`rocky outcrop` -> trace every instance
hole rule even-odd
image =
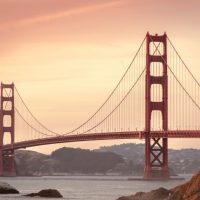
[[[156,190],[151,190],[153,191],[145,193],[143,192],[139,192],[135,194],[136,195],[121,197],[117,199],[120,200],[200,200],[200,171],[195,175],[193,176],[191,180],[182,185],[176,187],[172,189],[168,190],[164,188],[160,188]]]
[[[36,197],[43,197],[56,198],[60,198],[64,197],[60,194],[60,192],[54,189],[44,189],[46,190],[42,190],[37,193],[31,193],[23,196]]]
[[[164,188],[158,188],[160,189],[153,190],[150,192],[144,193],[146,192],[139,192],[134,195],[125,197],[121,197],[117,200],[163,200],[167,198],[171,195],[171,191],[168,190]]]
[[[15,189],[15,188],[8,184],[9,183],[0,182],[0,194],[19,194],[19,191]]]
[[[172,189],[171,190],[173,195],[171,196],[170,200],[199,200],[200,198],[200,171],[195,175],[193,176],[191,180],[182,185],[176,187]]]

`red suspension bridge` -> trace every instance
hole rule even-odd
[[[169,178],[168,161],[168,138],[200,138],[200,85],[180,56],[172,43],[166,34],[162,35],[150,35],[148,32],[126,71],[117,85],[105,101],[90,118],[78,127],[65,133],[58,133],[49,129],[38,120],[29,109],[23,100],[14,84],[5,84],[1,83],[1,88],[0,129],[0,175],[15,175],[15,156],[14,151],[17,149],[50,144],[71,142],[101,140],[124,139],[145,139],[145,156],[144,177],[148,179],[158,177]],[[5,139],[7,134],[10,138],[9,144]]]

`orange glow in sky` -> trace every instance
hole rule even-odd
[[[200,53],[199,49],[200,43],[200,28],[199,24],[200,14],[199,10],[200,6],[200,0],[187,1],[185,0],[154,0],[150,1],[144,0],[78,0],[72,1],[42,0],[38,1],[32,0],[0,0],[0,78],[2,82],[14,82],[26,103],[34,114],[49,128],[61,132],[65,132],[77,126],[88,118],[102,103],[107,97],[123,74],[139,46],[147,31],[153,34],[156,33],[161,34],[165,31],[176,46],[184,60],[198,79],[200,79]],[[51,146],[32,148],[35,150],[45,152],[50,152],[56,148],[63,146],[69,146],[93,149],[103,145],[107,145],[123,143],[124,141],[102,141],[94,142],[52,145]],[[177,148],[184,148],[188,147],[199,148],[199,141],[193,140],[182,140],[178,143],[175,139],[170,142],[170,147]]]

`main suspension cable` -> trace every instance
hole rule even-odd
[[[182,84],[171,69],[170,67],[164,58],[159,49],[158,50],[158,51],[162,59],[165,63],[174,77],[175,79],[179,84],[184,91],[188,96],[192,102],[196,105],[199,110],[200,110],[200,107],[197,103],[188,92],[184,87]],[[155,45],[154,42],[151,37],[150,38],[153,43],[153,45]]]
[[[79,126],[76,128],[64,134],[65,135],[70,134],[76,131],[82,127],[90,121],[103,107],[109,100],[117,89],[121,83],[131,67],[136,58],[142,47],[145,41],[146,37],[142,40],[142,42],[140,46],[132,60],[124,74],[116,86],[105,101],[97,110],[91,117]]]
[[[37,119],[33,114],[24,101],[21,96],[19,92],[16,87],[15,85],[15,89],[20,99],[25,107],[36,122],[46,130],[51,133],[55,134],[56,135],[62,135],[58,133],[54,131],[53,131],[48,128]]]

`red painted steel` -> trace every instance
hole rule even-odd
[[[143,137],[142,135],[143,133],[139,131],[135,131],[133,132],[123,132],[103,133],[98,133],[82,134],[72,135],[60,136],[50,137],[42,139],[39,139],[27,141],[18,142],[13,145],[14,146],[8,145],[4,145],[3,148],[4,150],[8,150],[11,148],[17,149],[30,147],[43,145],[61,143],[75,142],[86,141],[105,140],[125,139],[138,139]]]
[[[29,141],[16,142],[12,145],[13,144],[7,144],[2,147],[2,150],[9,150],[25,148],[43,145],[53,144],[60,143],[67,143],[71,142],[90,141],[103,140],[128,139],[145,139],[147,133],[144,131],[130,131],[132,132],[127,132],[99,133],[94,133],[86,134],[72,135],[60,136],[50,137],[42,139],[29,140]],[[173,131],[169,130],[167,131],[152,131],[147,135],[151,138],[181,138],[200,138],[200,131],[194,130],[184,130],[180,131],[174,130]]]
[[[14,123],[15,123],[14,106],[14,84],[1,84],[1,94],[0,117],[0,175],[15,175],[14,150],[18,149],[50,144],[74,142],[102,140],[129,139],[145,139],[145,161],[144,176],[146,179],[150,178],[154,178],[157,176],[161,176],[167,178],[169,177],[168,168],[168,138],[200,138],[200,130],[168,130],[168,91],[167,68],[167,38],[166,34],[160,36],[156,35],[154,36],[147,33],[146,40],[146,71],[145,94],[145,131],[110,132],[98,133],[93,133],[48,137],[41,139],[36,139],[27,141],[15,142]],[[162,114],[162,131],[151,131],[151,112],[158,109]],[[162,102],[151,102],[151,88],[152,84],[158,84],[162,86]],[[150,45],[154,42],[159,42],[163,44],[163,55],[150,55]],[[162,62],[163,72],[162,76],[156,76],[152,75],[150,65],[155,62]],[[6,132],[9,132],[11,137],[11,144],[3,144],[3,140]],[[7,115],[11,117],[11,127],[5,127],[3,118]],[[3,107],[3,103],[7,101],[12,104],[11,110],[7,110]],[[12,94],[10,97],[4,96],[2,92],[6,89],[10,89]]]
[[[147,33],[146,38],[146,68],[145,91],[145,130],[146,134],[145,141],[145,158],[144,177],[145,179],[158,177],[160,176],[165,177],[169,177],[168,166],[168,138],[151,138],[149,135],[151,131],[151,121],[152,111],[156,110],[162,112],[162,127],[165,132],[168,128],[168,105],[167,100],[168,96],[167,71],[167,35],[165,34],[160,36],[156,35],[154,36]],[[162,102],[156,102],[151,100],[151,88],[153,84],[158,84],[162,86]],[[160,77],[152,75],[150,65],[156,62],[162,63],[163,73]],[[155,42],[163,44],[163,55],[155,55],[150,52],[150,46],[154,46]],[[155,51],[156,53],[156,48]]]
[[[15,141],[14,140],[14,125],[15,121],[14,108],[14,84],[5,84],[1,83],[1,99],[0,118],[1,116],[0,125],[0,151],[0,175],[8,176],[12,176],[16,175],[15,166],[15,156],[13,146]],[[2,148],[5,135],[6,134],[10,134],[11,142],[11,148],[8,150],[3,150]],[[5,125],[4,121],[4,117],[6,117],[6,116],[10,118],[10,125],[8,126]],[[5,103],[6,104],[11,103],[11,108],[7,107],[6,109],[4,106],[4,101]],[[10,96],[7,96],[6,93],[6,89],[10,90]]]

